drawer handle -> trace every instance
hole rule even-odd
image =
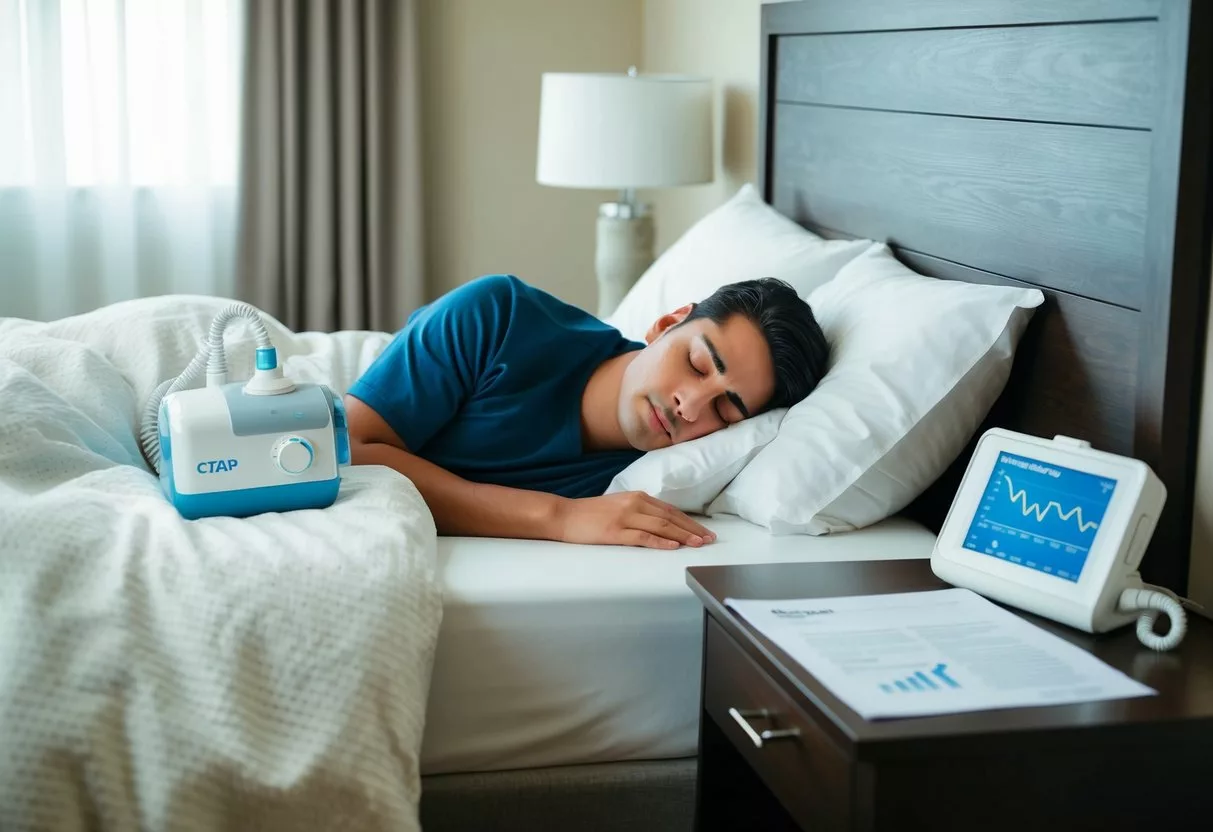
[[[772,716],[771,712],[766,709],[740,710],[733,708],[729,708],[728,712],[731,717],[745,732],[757,748],[762,748],[765,742],[780,739],[800,736],[800,728],[755,731],[748,720],[752,718],[766,719]]]

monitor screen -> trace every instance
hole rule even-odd
[[[1116,486],[1116,480],[1004,452],[999,454],[963,543],[965,548],[1074,582],[1078,581]]]

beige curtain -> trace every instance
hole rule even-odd
[[[417,22],[416,0],[245,0],[246,48],[243,101],[237,295],[297,330],[327,331],[354,329],[396,330],[424,299]]]

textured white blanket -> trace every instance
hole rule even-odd
[[[212,318],[226,303],[215,299],[177,297],[130,302],[50,324],[0,319],[0,829],[136,829],[175,830],[418,829],[419,751],[442,600],[435,572],[436,533],[430,512],[409,480],[384,468],[345,468],[338,502],[327,510],[185,522],[164,498],[136,448],[137,418],[156,383],[184,369]],[[326,382],[342,392],[389,338],[379,333],[292,334],[267,316],[265,321],[293,378]],[[230,377],[247,378],[253,349],[242,323],[228,328]]]

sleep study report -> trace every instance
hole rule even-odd
[[[867,719],[920,716],[1001,708],[1061,704],[1152,695],[1153,691],[1067,641],[1049,633],[965,588],[906,593],[788,600],[726,599],[726,604],[787,653],[856,713]]]

